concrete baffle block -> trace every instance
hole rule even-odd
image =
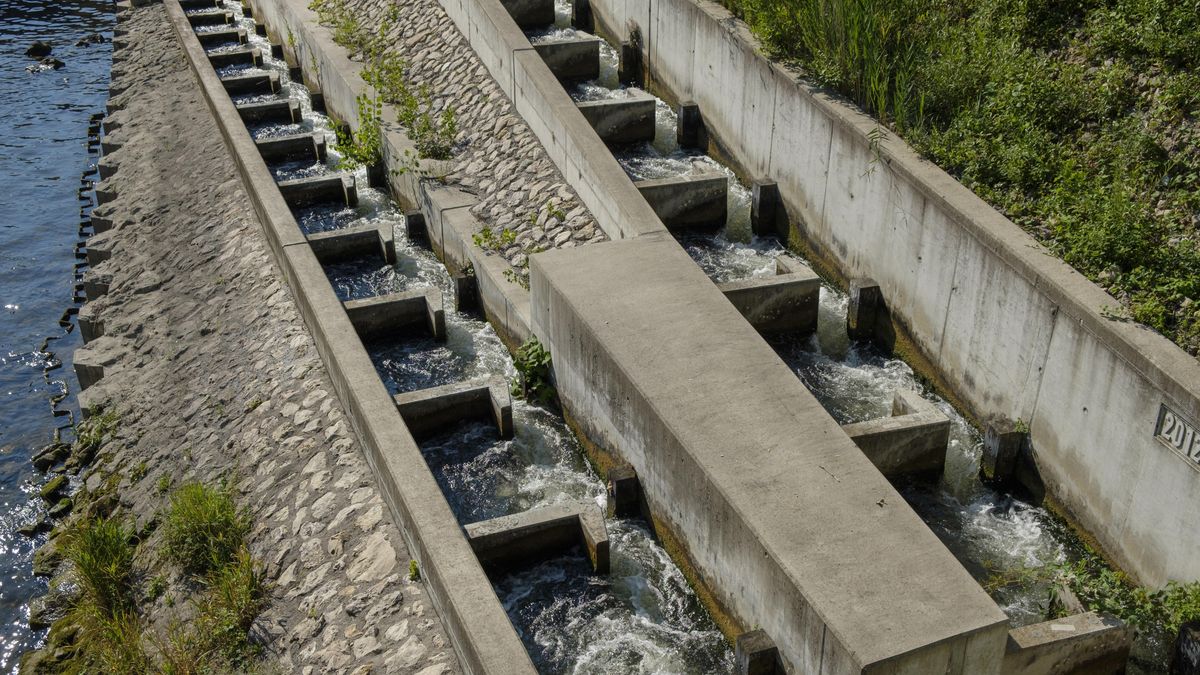
[[[187,18],[192,27],[230,24],[234,21],[232,12],[226,11],[212,11],[203,13],[189,14]]]
[[[737,637],[735,645],[735,672],[739,675],[782,675],[786,672],[782,666],[778,650],[774,642],[765,631],[758,629],[743,633]]]
[[[621,83],[639,87],[644,86],[644,75],[643,60],[640,45],[640,40],[631,39],[622,42],[620,46],[618,68],[618,77]]]
[[[236,108],[243,121],[248,124],[265,122],[289,124],[301,122],[302,116],[298,103],[293,100],[272,100],[260,102],[237,104]]]
[[[781,199],[778,184],[774,181],[764,179],[753,181],[752,188],[751,219],[752,230],[755,235],[762,236],[776,234],[778,219],[781,209]]]
[[[206,54],[214,69],[232,66],[262,67],[262,53],[255,47]]]
[[[1172,675],[1200,675],[1200,621],[1191,621],[1182,625],[1174,644],[1172,659],[1170,666]]]
[[[610,566],[609,540],[603,514],[595,503],[574,502],[536,508],[528,511],[470,524],[464,528],[469,542],[483,567],[493,573],[528,566],[562,553],[582,543],[596,573],[607,574]]]
[[[594,31],[594,20],[590,0],[572,0],[572,24],[576,29],[589,32]]]
[[[869,340],[874,336],[876,329],[876,323],[883,310],[884,302],[881,290],[877,283],[869,278],[853,279],[850,284],[846,324],[847,332],[851,340]]]
[[[308,235],[307,240],[319,262],[326,263],[377,255],[381,255],[384,261],[389,264],[395,262],[395,252],[394,237],[390,225],[385,223],[381,225],[369,224]]]
[[[981,468],[985,476],[990,480],[998,482],[1006,482],[1014,477],[1020,456],[1029,432],[1011,420],[997,418],[989,421],[985,428],[983,454],[981,460]]]
[[[258,73],[232,76],[221,78],[221,82],[227,93],[232,96],[250,94],[274,94],[280,91],[280,81],[278,73],[270,73]]]
[[[212,31],[208,31],[196,34],[197,39],[203,47],[209,48],[228,43],[234,43],[245,44],[247,40],[247,34],[243,29],[231,29],[226,30]]]
[[[459,272],[451,274],[455,287],[455,299],[456,309],[461,312],[477,312],[480,307],[480,293],[478,279],[472,269],[471,273]]]
[[[692,100],[680,102],[677,111],[677,141],[680,146],[686,148],[693,148],[702,147],[703,121],[699,105]]]
[[[404,213],[405,227],[406,234],[410,242],[421,241],[428,241],[428,236],[425,218],[423,212],[419,210],[409,211]]]
[[[442,295],[439,289],[431,288],[422,290],[403,292],[344,302],[344,307],[352,324],[361,337],[366,340],[391,334],[398,331],[410,330],[417,326],[425,326],[436,340],[443,341],[447,338]]]
[[[726,224],[728,209],[728,176],[713,172],[696,175],[687,175],[668,178],[636,181],[635,186],[669,230],[718,228]]]
[[[626,98],[579,102],[577,106],[587,121],[606,144],[616,146],[653,141],[656,129],[656,100],[648,95],[643,94]]]
[[[425,438],[448,426],[464,420],[483,418],[493,420],[500,438],[512,438],[514,430],[513,425],[511,397],[506,383],[498,377],[479,382],[462,382],[398,394],[392,398],[415,439]]]
[[[609,470],[607,479],[608,515],[615,517],[629,517],[639,515],[640,511],[641,490],[636,471],[632,466],[618,466]]]
[[[1125,672],[1133,636],[1133,629],[1114,618],[1090,612],[1030,625],[1010,630],[1001,673],[1005,675],[1117,675]]]
[[[306,160],[325,161],[326,155],[326,142],[323,134],[319,132],[314,132],[256,139],[255,144],[264,160],[269,163],[274,162],[298,160]]]
[[[581,36],[574,39],[534,43],[533,47],[559,81],[570,83],[591,80],[599,77],[600,67],[600,39],[592,36]]]
[[[772,277],[760,277],[720,283],[718,287],[726,297],[760,333],[773,334],[804,334],[816,331],[819,311],[820,279],[811,269],[799,262],[781,257],[776,262],[776,275]]]
[[[329,202],[341,202],[350,208],[357,204],[356,180],[353,174],[339,173],[334,175],[316,176],[280,181],[277,184],[282,195],[289,206],[296,208]]]
[[[555,22],[554,0],[501,0],[501,3],[520,28],[525,29],[549,26]]]
[[[914,391],[898,390],[894,393],[892,416],[843,426],[843,430],[884,475],[890,477],[915,474],[940,474],[944,469],[951,419]]]

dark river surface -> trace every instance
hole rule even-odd
[[[0,361],[0,671],[12,671],[21,652],[37,644],[43,635],[29,631],[27,623],[28,602],[46,587],[32,576],[31,561],[35,542],[15,531],[45,513],[36,492],[45,479],[30,465],[30,455],[53,439],[55,429],[70,424],[70,417],[54,417],[49,400],[53,394],[77,391],[70,356],[79,343],[77,330],[67,334],[58,321],[72,304],[75,256],[80,216],[79,179],[90,163],[86,143],[90,115],[103,111],[109,80],[114,9],[112,2],[17,0],[0,0]],[[53,56],[66,64],[61,70],[26,71],[35,62],[23,53],[35,39],[52,44]],[[75,46],[77,41],[96,32],[104,35],[105,43]],[[75,405],[72,397],[58,405],[64,411]],[[48,350],[42,351],[43,342],[52,336]],[[60,363],[63,367],[46,371],[47,366]]]

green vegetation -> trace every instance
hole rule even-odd
[[[1185,584],[1170,582],[1165,587],[1155,590],[1135,585],[1123,573],[1113,570],[1105,564],[1102,558],[1088,550],[1078,561],[1065,565],[1058,570],[1063,581],[1085,606],[1091,610],[1116,616],[1141,631],[1160,635],[1163,644],[1171,644],[1183,623],[1200,618],[1200,582]]]
[[[202,575],[221,570],[235,561],[244,545],[243,541],[250,528],[250,519],[245,510],[236,507],[227,489],[210,487],[200,483],[189,483],[182,486],[172,495],[165,519],[165,555],[188,574]]]
[[[114,433],[119,423],[119,416],[114,408],[108,407],[98,414],[81,421],[75,428],[76,445],[80,451],[95,451],[106,437]]]
[[[409,567],[408,579],[413,582],[421,580],[421,575],[418,562],[415,560],[410,560]]]
[[[552,375],[552,361],[550,352],[544,347],[536,337],[531,337],[519,348],[514,358],[514,365],[518,372],[518,377],[512,384],[512,393],[531,402],[545,405],[552,403],[557,396],[551,379]]]
[[[382,142],[380,130],[380,118],[383,106],[379,99],[360,94],[356,99],[358,108],[358,131],[354,134],[347,125],[339,125],[335,127],[336,140],[335,147],[342,158],[339,164],[341,168],[354,169],[360,166],[373,166],[382,160]]]
[[[848,96],[1094,281],[1104,286],[1126,306],[1132,318],[1160,331],[1194,355],[1200,353],[1200,249],[1197,239],[1200,197],[1200,6],[1192,0],[726,0],[777,57],[800,63],[815,80]]]
[[[118,518],[82,520],[64,534],[63,556],[72,564],[82,592],[63,625],[54,624],[51,641],[67,642],[74,658],[59,667],[70,673],[105,672],[126,674],[242,672],[252,667],[261,650],[249,637],[254,619],[265,609],[268,589],[261,566],[250,555],[243,539],[250,525],[247,516],[235,507],[226,490],[192,482],[173,494],[168,512],[164,556],[191,577],[184,589],[192,592],[186,621],[174,617],[164,639],[154,628],[136,601],[141,597],[151,604],[164,596],[169,581],[160,573],[147,580],[144,595],[139,595],[139,559],[146,559],[145,551],[133,545],[133,532]],[[170,595],[163,600],[167,608],[175,605]]]
[[[509,228],[504,228],[500,230],[498,235],[491,227],[485,227],[481,230],[472,236],[473,242],[480,248],[485,251],[493,252],[501,250],[510,246],[515,243],[517,232]]]

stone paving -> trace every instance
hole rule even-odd
[[[159,5],[122,12],[120,25],[130,31],[115,66],[111,140],[124,144],[108,157],[119,168],[98,187],[117,196],[97,212],[113,221],[115,228],[94,240],[112,256],[95,270],[112,275],[111,290],[90,309],[104,321],[106,335],[84,349],[108,355],[105,378],[86,394],[111,401],[121,412],[120,432],[104,451],[113,461],[99,464],[85,483],[97,488],[110,469],[123,476],[118,491],[124,512],[143,524],[167,502],[159,482],[217,481],[226,476],[255,521],[250,551],[266,564],[273,587],[270,607],[257,621],[255,632],[267,644],[267,671],[442,674],[460,671],[443,627],[421,582],[408,581],[409,556],[292,298],[268,252],[243,187]],[[148,614],[162,616],[172,613],[161,598]]]
[[[569,185],[437,0],[346,0],[363,26],[380,26],[392,5],[399,7],[398,20],[390,34],[392,50],[406,61],[410,82],[428,86],[438,113],[448,105],[455,108],[459,132],[451,170],[445,181],[475,195],[480,201],[471,211],[496,231],[510,229],[516,232],[515,243],[502,249],[502,255],[524,274],[528,254],[550,248],[566,248],[607,239]]]

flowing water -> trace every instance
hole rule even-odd
[[[0,671],[15,669],[17,656],[39,643],[42,634],[28,629],[28,602],[45,590],[45,583],[32,577],[31,561],[35,543],[15,531],[45,516],[37,491],[44,479],[30,466],[31,453],[53,440],[55,430],[69,424],[69,417],[53,417],[48,398],[77,390],[70,356],[79,343],[76,331],[65,335],[58,321],[72,304],[75,256],[81,212],[80,177],[90,163],[85,144],[90,116],[103,110],[112,58],[109,41],[114,18],[111,2],[80,0],[0,0],[0,211],[5,215],[0,225],[0,570]],[[51,43],[54,57],[65,63],[63,69],[26,70],[36,62],[23,54],[35,39]],[[106,42],[75,45],[77,41],[98,33]],[[52,354],[41,347],[47,338],[59,338],[48,343]],[[73,402],[67,398],[58,407],[65,411]]]
[[[821,290],[818,332],[812,336],[776,338],[771,344],[833,417],[843,424],[889,416],[896,389],[917,390],[950,417],[952,426],[945,471],[939,480],[902,480],[896,486],[938,537],[988,591],[1016,626],[1044,620],[1050,589],[1045,572],[1071,555],[1070,535],[1047,512],[982,484],[978,477],[982,445],[980,433],[943,400],[923,386],[903,361],[884,357],[870,346],[851,344],[845,333],[846,295],[825,284]],[[657,100],[656,136],[652,142],[616,150],[616,158],[633,180],[722,172],[729,177],[728,218],[725,226],[714,232],[676,233],[678,241],[715,283],[776,274],[775,258],[787,253],[775,238],[753,236],[749,221],[751,194],[730,169],[698,150],[680,148],[676,140],[677,114],[661,100]],[[617,51],[605,41],[601,50],[601,78],[569,87],[569,92],[576,101],[625,98],[638,91],[617,83]],[[530,34],[535,41],[567,40],[578,34],[570,25],[570,2],[558,1],[555,27]]]
[[[595,576],[583,551],[575,551],[495,580],[496,591],[539,669],[544,672],[609,673],[719,673],[733,670],[732,652],[674,564],[642,524],[621,519],[609,519],[612,573]],[[514,439],[499,439],[493,425],[466,421],[422,442],[422,452],[459,521],[464,524],[561,502],[582,500],[604,505],[605,487],[589,466],[573,434],[556,413],[514,400]],[[402,216],[384,192],[367,187],[365,172],[357,173],[359,202],[356,208],[321,206],[295,211],[306,234],[367,224],[391,224],[396,237],[398,262],[394,265],[366,259],[324,266],[339,298],[346,300],[438,287],[447,299],[454,297],[451,279],[433,254],[407,240]],[[516,373],[506,350],[488,323],[446,308],[447,340],[440,344],[419,331],[370,342],[367,347],[381,377],[393,394],[486,377],[512,378]],[[264,125],[250,129],[256,138],[316,130],[325,132],[332,148],[334,138],[328,118],[312,110],[305,87],[289,82],[286,65],[268,57],[263,67],[280,73],[284,96],[299,101],[304,112],[304,122],[294,125]],[[331,150],[328,164],[296,163],[271,167],[278,179],[327,174],[336,170],[338,155]],[[253,21],[242,19],[253,44],[269,55],[269,45],[253,34]],[[225,7],[241,14],[236,2]]]

